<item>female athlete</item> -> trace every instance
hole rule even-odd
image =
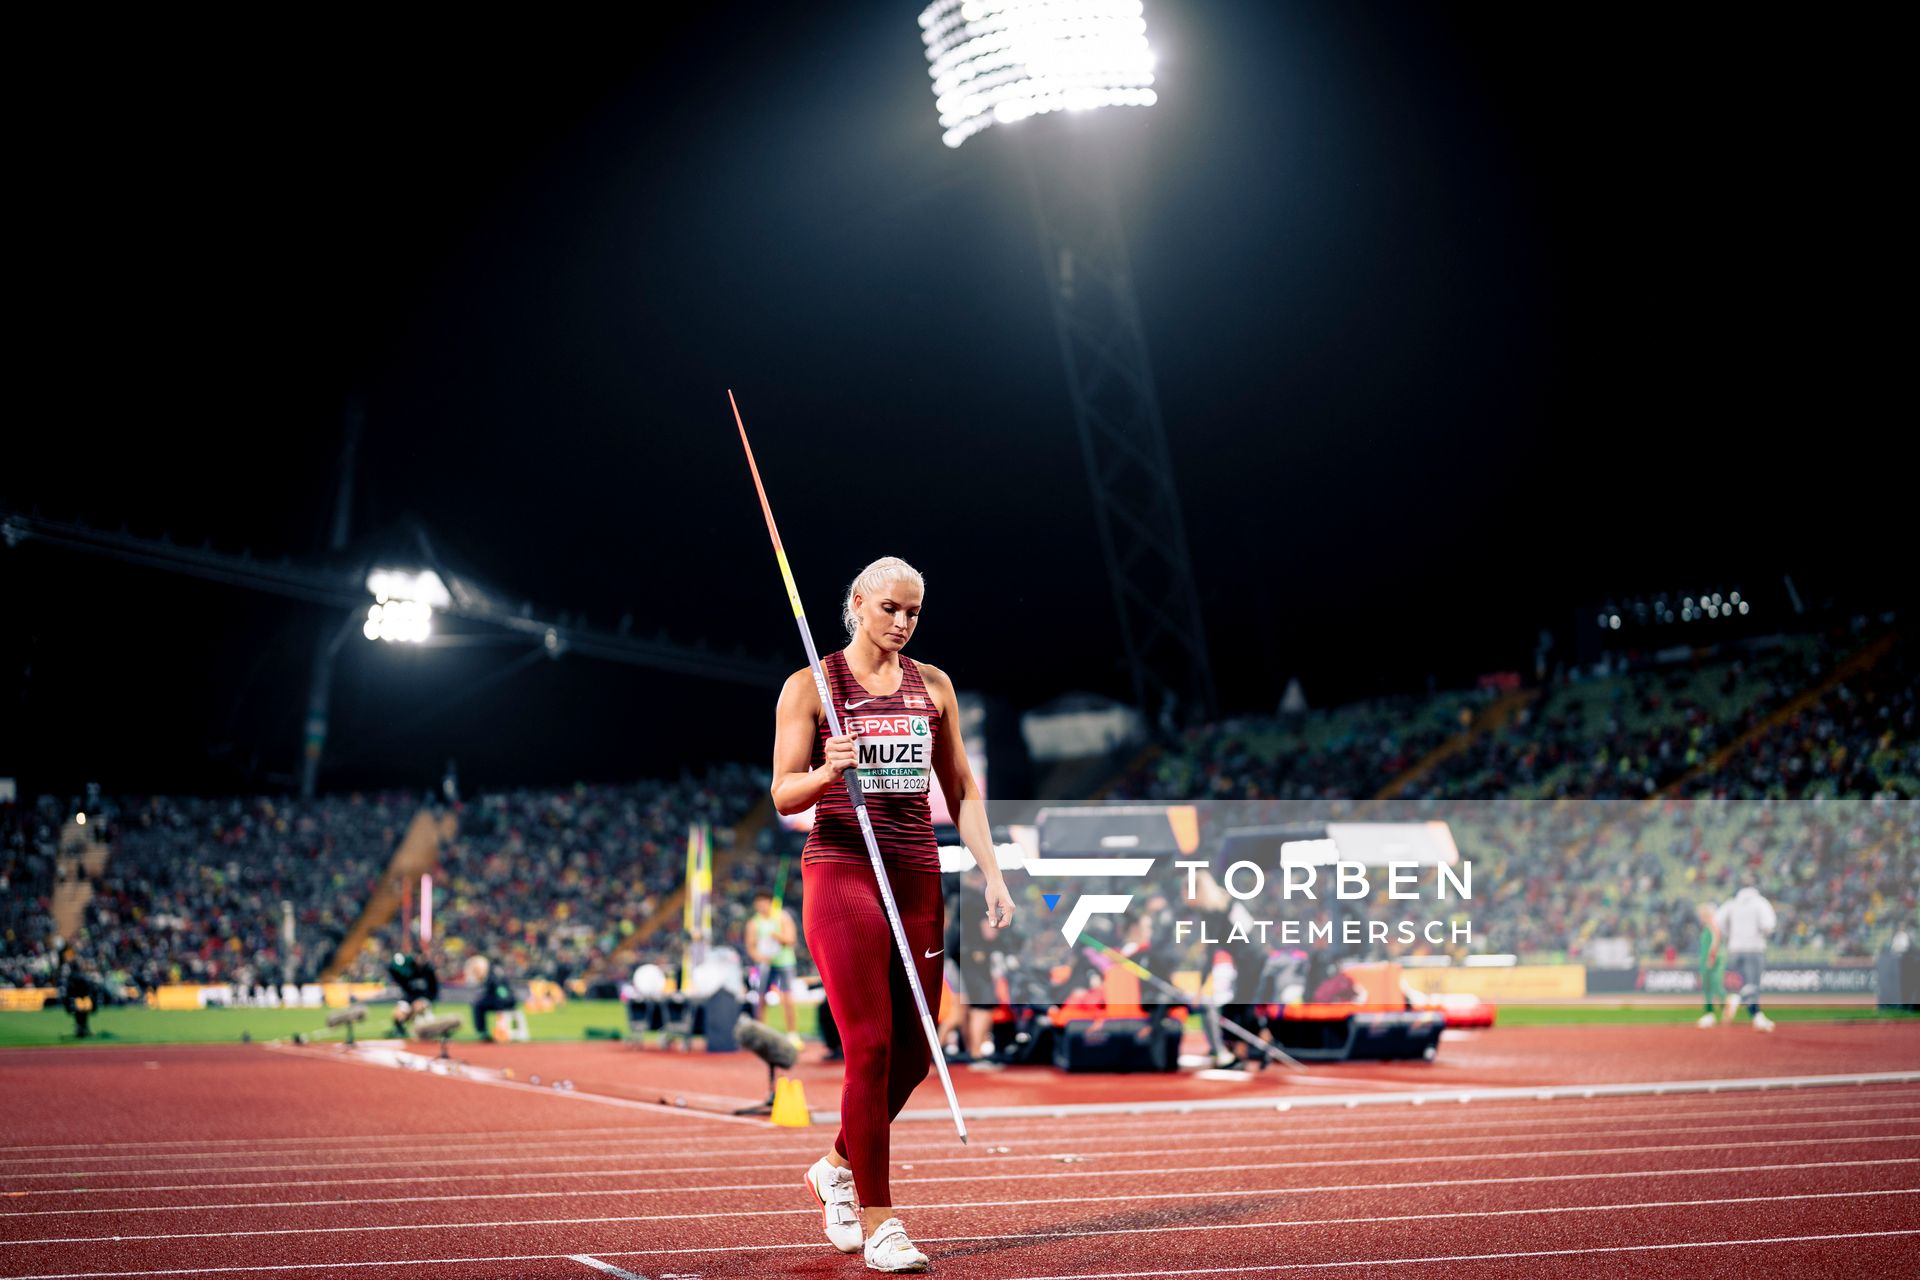
[[[889,1184],[889,1126],[931,1066],[930,1052],[843,776],[851,768],[856,773],[923,992],[934,1002],[940,992],[945,915],[929,801],[930,779],[937,777],[963,841],[986,876],[986,913],[999,926],[1011,922],[1014,906],[995,859],[985,807],[963,751],[953,684],[944,672],[902,656],[918,622],[924,595],[922,575],[897,557],[870,563],[850,585],[842,614],[851,642],[822,661],[830,696],[838,703],[844,735],[832,738],[810,669],[790,676],[778,702],[772,797],[783,816],[815,807],[814,821],[802,854],[802,928],[845,1044],[841,1129],[832,1150],[808,1170],[805,1181],[822,1207],[826,1238],[844,1253],[863,1249],[869,1269],[892,1272],[925,1270],[930,1264],[894,1215]]]

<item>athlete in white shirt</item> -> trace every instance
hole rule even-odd
[[[1741,978],[1740,988],[1728,997],[1726,1020],[1731,1023],[1743,1001],[1751,1008],[1754,1029],[1770,1033],[1775,1025],[1761,1010],[1761,983],[1764,972],[1764,956],[1767,939],[1778,923],[1774,908],[1753,883],[1746,883],[1730,901],[1719,906],[1714,918],[1725,945],[1729,968]]]

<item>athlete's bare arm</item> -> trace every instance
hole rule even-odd
[[[933,766],[962,840],[986,878],[987,919],[997,928],[1012,922],[1014,905],[997,864],[983,798],[966,757],[961,731],[957,699],[951,680],[939,669],[923,662],[918,664],[921,676],[942,715],[942,726],[935,748]]]
[[[777,812],[784,816],[799,813],[814,805],[830,786],[839,785],[842,774],[857,762],[853,734],[827,739],[824,765],[817,769],[810,767],[812,749],[822,712],[819,697],[809,669],[803,669],[790,676],[783,687],[777,707],[771,794]]]

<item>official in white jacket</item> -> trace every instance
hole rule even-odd
[[[1768,937],[1778,924],[1774,908],[1754,884],[1748,883],[1731,899],[1718,908],[1714,917],[1726,947],[1729,968],[1741,978],[1739,990],[1729,995],[1726,1018],[1731,1023],[1742,1002],[1751,1007],[1754,1029],[1769,1033],[1776,1025],[1761,1011],[1761,985],[1764,972],[1764,956]]]

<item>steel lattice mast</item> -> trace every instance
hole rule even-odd
[[[1051,129],[1048,137],[1026,137],[1019,156],[1029,192],[1051,308],[1116,612],[1137,703],[1151,718],[1174,722],[1212,716],[1216,698],[1192,563],[1113,184],[1109,130],[1083,126]],[[1154,104],[1152,62],[1139,0],[935,0],[919,17],[946,144],[956,148],[981,130],[1052,112]]]

